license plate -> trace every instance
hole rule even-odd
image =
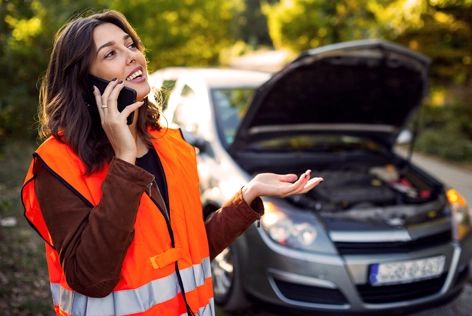
[[[390,284],[407,283],[425,279],[433,278],[440,275],[443,272],[445,264],[445,256],[437,256],[428,258],[406,261],[376,264],[370,265],[369,280],[371,285],[383,285]]]

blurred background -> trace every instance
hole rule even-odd
[[[9,315],[49,315],[51,303],[41,241],[22,219],[23,209],[19,200],[21,184],[32,153],[37,143],[37,111],[39,81],[46,68],[55,32],[72,17],[91,11],[114,9],[121,11],[136,29],[146,47],[150,73],[161,68],[179,66],[227,66],[275,71],[303,50],[341,41],[369,38],[381,38],[397,42],[432,58],[429,93],[415,121],[419,122],[419,134],[414,150],[469,171],[472,166],[472,0],[341,0],[233,0],[229,1],[187,0],[116,0],[100,1],[78,0],[0,0],[0,148],[0,311],[9,311]],[[267,64],[260,65],[257,61],[262,55]]]

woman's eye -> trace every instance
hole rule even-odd
[[[113,56],[115,53],[115,51],[111,51],[105,55],[104,58],[108,59],[109,58],[113,57]]]
[[[128,48],[135,49],[137,48],[136,44],[133,42],[129,44],[128,47]]]

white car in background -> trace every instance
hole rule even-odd
[[[467,278],[472,251],[471,219],[466,202],[456,190],[449,188],[419,167],[394,152],[393,148],[412,113],[418,109],[427,90],[429,59],[404,47],[384,41],[369,40],[336,44],[307,51],[273,76],[266,73],[226,69],[190,69],[178,77],[165,112],[169,124],[181,127],[187,140],[198,149],[198,165],[204,216],[208,216],[217,209],[254,175],[261,172],[298,173],[310,168],[315,176],[323,176],[325,181],[307,194],[286,198],[264,198],[265,212],[259,227],[253,225],[212,262],[214,280],[215,302],[228,311],[245,308],[252,298],[281,307],[309,312],[354,312],[361,315],[399,313],[443,303],[461,293]]]
[[[169,67],[167,68],[163,68],[156,71],[149,75],[148,81],[153,90],[154,94],[154,101],[158,102],[164,111],[167,106],[169,96],[175,86],[176,80],[186,72],[188,71],[188,67]]]

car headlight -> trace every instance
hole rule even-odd
[[[454,238],[457,240],[462,240],[471,230],[471,219],[466,199],[456,190],[451,188],[446,193],[449,204],[451,209],[452,215],[453,226]]]
[[[266,202],[264,215],[261,219],[261,226],[270,238],[272,240],[280,245],[292,248],[308,250],[312,250],[315,242],[318,236],[317,228],[312,224],[311,224],[307,216],[292,214],[286,212],[282,212],[273,202]]]

